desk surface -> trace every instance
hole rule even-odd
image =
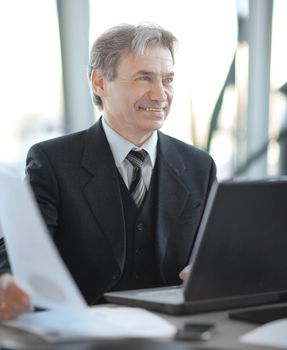
[[[137,339],[107,340],[102,341],[98,340],[78,343],[77,342],[53,345],[46,345],[38,339],[28,334],[5,329],[0,326],[0,335],[1,345],[6,344],[2,349],[34,349],[89,350],[181,350],[204,349],[215,349],[230,350],[234,349],[265,350],[279,350],[276,348],[258,346],[240,343],[237,338],[255,328],[254,324],[229,319],[227,311],[223,311],[187,316],[181,316],[177,317],[163,314],[157,314],[177,326],[179,326],[186,322],[190,322],[213,323],[215,326],[214,333],[211,339],[207,341],[196,342],[186,341],[177,341],[164,339],[162,340],[141,340]],[[26,342],[27,346],[23,346]]]
[[[238,340],[240,336],[259,326],[257,325],[241,321],[232,320],[228,317],[228,313],[226,310],[221,312],[216,312],[189,316],[177,317],[164,316],[166,319],[171,321],[175,325],[179,326],[185,322],[213,323],[215,325],[213,337],[209,341],[193,342],[191,343],[197,348],[206,348],[213,349],[211,348],[222,349],[263,349],[269,350],[274,349],[279,349],[277,348],[272,348],[269,346],[264,347],[262,346],[258,346],[241,343]]]

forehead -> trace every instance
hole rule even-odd
[[[146,49],[144,54],[140,56],[136,56],[132,53],[126,53],[122,54],[117,68],[117,72],[119,75],[124,74],[134,74],[139,71],[145,71],[153,73],[162,74],[169,73],[173,71],[173,61],[171,53],[168,48],[158,47],[152,47]]]

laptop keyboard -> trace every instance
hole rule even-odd
[[[184,302],[183,289],[182,287],[178,287],[170,288],[167,287],[157,291],[153,291],[137,292],[136,296],[142,299],[159,302],[166,303],[180,304]]]

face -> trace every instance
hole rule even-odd
[[[102,99],[105,118],[111,127],[122,136],[137,145],[144,143],[147,138],[151,135],[152,131],[159,129],[163,124],[169,112],[173,96],[173,63],[171,54],[168,49],[161,47],[148,48],[143,56],[137,57],[130,53],[122,55],[117,68],[117,76],[113,81],[109,81],[98,79],[92,79],[93,87],[97,86],[96,92]]]

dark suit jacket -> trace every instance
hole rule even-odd
[[[28,153],[26,171],[43,215],[51,233],[62,256],[88,302],[94,303],[107,291],[114,287],[120,278],[125,262],[125,225],[117,169],[100,121],[87,130],[40,143],[33,146]],[[157,157],[159,181],[157,213],[156,247],[157,261],[162,278],[166,285],[179,284],[178,273],[187,265],[210,187],[215,178],[215,164],[208,154],[182,142],[159,132]]]

